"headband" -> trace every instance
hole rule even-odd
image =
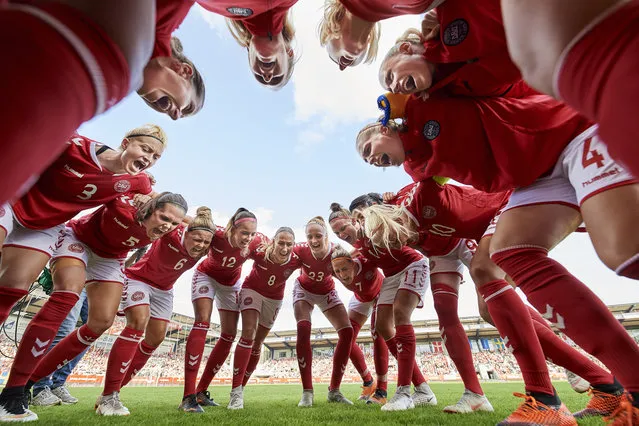
[[[324,229],[326,230],[325,224],[316,220],[311,220],[306,224],[306,228],[307,227],[313,224],[316,224],[320,226]]]
[[[336,214],[335,216],[329,219],[329,223],[330,223],[335,220],[340,219],[347,219],[352,217],[348,214],[344,212],[340,211],[337,212],[335,212]]]
[[[245,218],[241,218],[234,221],[233,224],[235,226],[241,223],[250,221],[252,222],[256,222],[258,221],[254,218],[250,217],[243,217]]]
[[[216,232],[210,228],[203,226],[196,226],[194,227],[189,227],[187,230],[187,232],[199,230],[202,230],[210,232],[214,234]]]
[[[338,256],[330,260],[332,261],[341,260],[341,259],[353,261],[353,258],[350,256]]]
[[[156,136],[147,134],[134,134],[126,136],[126,138],[139,137],[149,137],[155,139],[164,145],[165,143],[164,141]]]

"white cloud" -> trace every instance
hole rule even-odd
[[[198,4],[196,7],[198,12],[202,18],[215,32],[218,37],[224,40],[230,39],[232,38],[226,25],[225,18],[221,15],[208,11],[202,7]]]
[[[299,133],[297,143],[295,147],[295,152],[300,153],[307,153],[312,150],[312,148],[324,141],[326,137],[325,133],[318,132],[313,130],[305,130]]]

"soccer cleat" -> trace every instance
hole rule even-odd
[[[62,402],[60,398],[54,394],[48,386],[47,386],[33,397],[31,401],[31,405],[38,406],[49,406],[60,405]]]
[[[590,383],[586,380],[572,372],[567,369],[564,369],[566,376],[568,382],[574,391],[578,393],[583,393],[587,392],[590,388]]]
[[[230,400],[227,409],[234,410],[244,409],[243,402],[243,390],[242,386],[239,386],[233,389],[232,388],[230,395]]]
[[[625,398],[623,392],[616,394],[601,392],[591,388],[589,392],[591,397],[585,408],[573,414],[574,417],[579,419],[591,416],[609,416],[619,408]]]
[[[605,417],[603,420],[607,422],[608,426],[624,426],[639,425],[639,408],[633,406],[631,401],[628,395],[625,395],[620,405],[609,417]]]
[[[192,395],[185,396],[182,401],[178,408],[180,410],[185,412],[194,413],[203,413],[204,411],[202,407],[198,404],[197,399],[195,394],[190,394]]]
[[[425,382],[415,387],[414,392],[411,397],[413,401],[415,406],[437,405],[437,398],[428,384]]]
[[[208,406],[217,406],[221,405],[217,403],[210,397],[210,392],[208,391],[200,391],[202,392],[198,392],[196,396],[198,404],[203,407]]]
[[[365,402],[368,404],[372,404],[383,405],[387,403],[387,395],[386,391],[380,389],[376,389],[375,393]]]
[[[540,403],[532,396],[519,393],[513,393],[515,397],[525,398],[525,401],[508,417],[496,425],[499,426],[510,426],[514,425],[521,426],[536,426],[540,425],[559,426],[577,426],[577,422],[570,412],[563,403],[559,406],[550,406]]]
[[[415,408],[414,402],[410,394],[410,386],[399,386],[396,391],[395,395],[385,404],[381,408],[382,411],[402,411]]]
[[[67,405],[75,404],[80,400],[71,395],[66,385],[62,385],[56,388],[52,389],[51,388],[51,392],[61,400],[62,404]]]
[[[352,404],[354,403],[349,400],[341,393],[339,389],[335,389],[333,390],[329,390],[327,398],[328,403],[340,403],[348,405],[354,405]]]
[[[102,394],[99,394],[97,398],[95,403],[94,404],[94,411],[96,411],[102,400]]]
[[[106,416],[126,416],[130,415],[129,410],[124,406],[120,400],[119,396],[119,392],[114,392],[108,395],[103,395],[97,408],[95,412],[99,415]]]
[[[359,400],[367,401],[374,393],[376,389],[376,382],[374,379],[370,386],[366,386],[366,385],[362,386],[362,391],[358,399]]]
[[[471,413],[477,411],[482,411],[493,412],[494,410],[491,404],[485,395],[480,395],[466,389],[463,393],[460,399],[456,404],[447,406],[443,410],[444,412],[449,413],[462,413],[460,414]]]
[[[313,390],[304,390],[300,401],[298,404],[298,407],[304,407],[302,408],[308,407],[312,407],[313,403],[313,396],[314,398]]]
[[[38,416],[24,406],[23,398],[22,394],[16,397],[14,396],[3,395],[0,399],[0,422],[26,422],[38,420]]]

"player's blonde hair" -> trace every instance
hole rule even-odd
[[[380,122],[374,122],[368,124],[358,132],[355,142],[357,152],[363,158],[363,148],[365,143],[374,136],[380,134],[384,125]],[[389,129],[394,132],[399,132],[404,130],[404,126],[399,124],[393,120],[389,120],[386,126]]]
[[[405,207],[393,205],[382,204],[380,205],[373,205],[360,211],[364,221],[364,233],[371,241],[374,246],[391,251],[392,243],[402,240],[411,241],[417,240],[418,234],[409,224],[409,222],[405,224],[406,212]]]
[[[396,40],[394,45],[389,50],[384,57],[380,65],[379,70],[378,78],[383,87],[385,87],[386,69],[385,65],[389,59],[401,53],[400,49],[402,44],[407,42],[414,46],[422,46],[425,41],[423,34],[417,29],[413,28],[409,28]]]
[[[216,229],[215,226],[210,208],[203,206],[198,207],[195,217],[191,221],[187,229],[187,232],[198,230],[203,230],[208,231],[214,234]]]
[[[268,87],[277,90],[285,86],[291,78],[296,61],[295,54],[292,43],[295,38],[295,28],[292,21],[291,11],[289,10],[283,21],[282,35],[287,47],[293,50],[294,54],[289,56],[287,54],[288,62],[288,70],[282,81],[275,85],[271,85],[267,84]],[[247,29],[242,20],[236,20],[228,18],[225,18],[227,26],[233,38],[237,41],[239,45],[247,49],[253,36]]]
[[[165,149],[168,143],[168,138],[166,134],[163,129],[159,126],[154,124],[145,124],[145,125],[135,128],[129,131],[125,134],[124,138],[129,140],[134,139],[141,137],[149,137],[159,141]]]
[[[324,6],[324,11],[323,16],[319,23],[318,32],[320,44],[323,48],[331,39],[339,39],[342,34],[342,21],[347,11],[344,5],[338,0],[326,0]],[[375,59],[377,55],[379,46],[379,42],[381,34],[381,25],[378,21],[374,26],[368,38],[368,45],[364,63],[372,63]]]

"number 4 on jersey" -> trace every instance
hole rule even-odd
[[[591,150],[591,144],[592,138],[589,138],[584,141],[584,147],[582,157],[582,166],[584,169],[593,164],[596,164],[598,169],[604,166],[604,156],[595,149]]]

